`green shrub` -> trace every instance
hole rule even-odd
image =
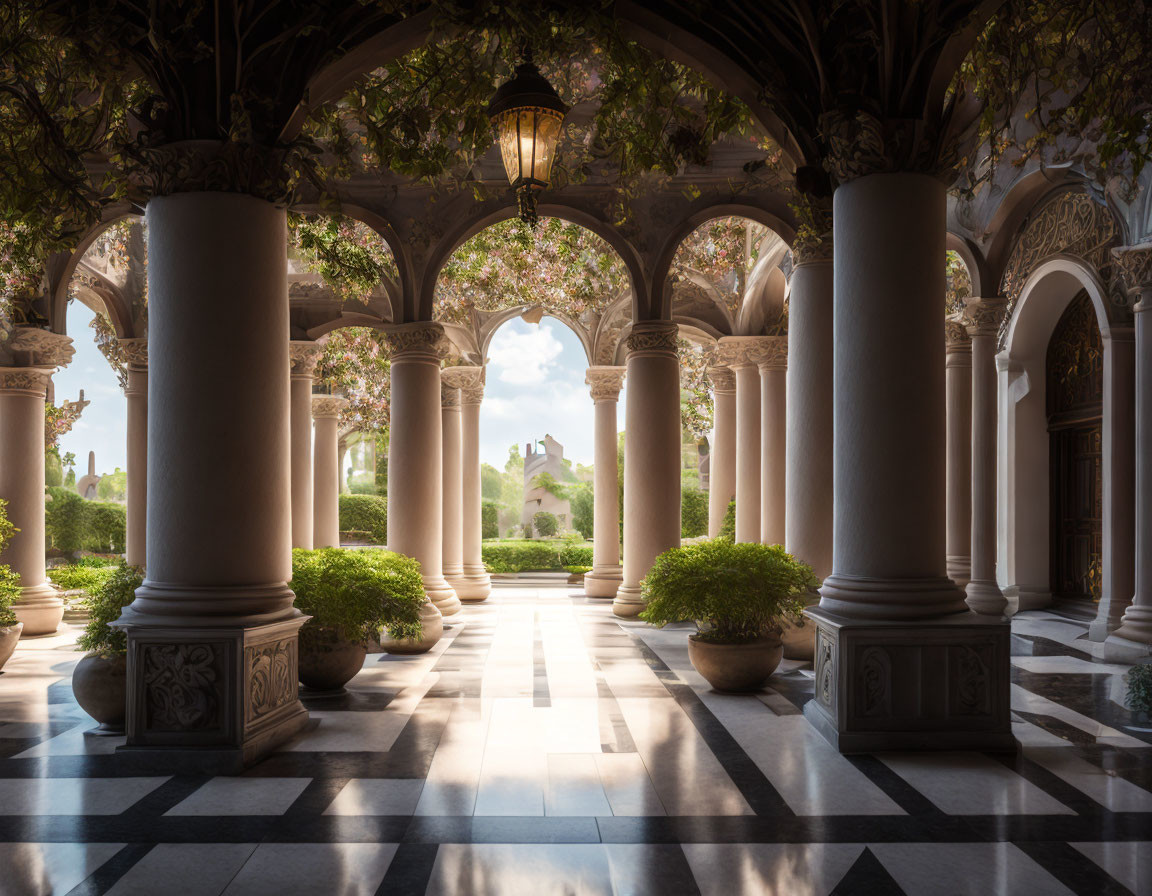
[[[805,598],[818,582],[808,566],[794,559],[778,545],[736,544],[718,538],[709,541],[672,549],[658,556],[642,583],[642,592],[647,606],[639,618],[659,627],[677,621],[696,620],[700,639],[721,643],[738,643],[754,640],[773,632],[779,633],[784,619],[800,620]]]
[[[91,594],[94,590],[112,577],[117,572],[116,567],[111,566],[95,567],[85,564],[70,564],[62,566],[47,569],[47,576],[56,586],[64,590],[81,590]]]
[[[533,517],[532,523],[535,530],[541,537],[548,537],[556,535],[559,530],[559,522],[557,517],[552,513],[545,511],[538,511]]]
[[[84,554],[74,559],[70,565],[75,566],[99,569],[103,569],[114,566],[118,563],[119,558],[111,554]]]
[[[593,547],[586,545],[566,545],[559,550],[559,564],[564,567],[574,566],[591,567],[593,560]]]
[[[490,572],[505,573],[512,573],[524,571],[559,570],[561,566],[555,546],[537,541],[520,541],[516,542],[487,543],[482,545],[482,559]]]
[[[77,640],[79,650],[98,653],[102,656],[115,656],[127,654],[127,635],[121,630],[112,628],[108,625],[120,617],[122,609],[133,602],[136,589],[143,583],[143,570],[121,561],[119,565],[111,570],[111,575],[93,589],[84,604],[89,614],[89,621],[84,632]]]
[[[7,565],[0,564],[0,627],[6,627],[17,624],[18,620],[11,608],[20,595],[19,575]],[[7,502],[0,498],[0,553],[4,550],[14,534],[18,531],[8,518],[6,512]]]
[[[81,550],[84,540],[86,523],[85,500],[77,494],[62,487],[48,487],[49,499],[46,503],[45,516],[46,533],[54,549],[63,554],[73,554]]]
[[[717,538],[723,538],[733,542],[735,541],[735,500],[729,502],[727,510],[717,534]]]
[[[387,497],[373,495],[341,494],[339,498],[339,528],[341,533],[363,532],[369,534],[370,540],[377,544],[383,545],[387,543]]]
[[[488,500],[484,500],[481,506],[481,538],[499,538],[498,520],[499,514],[499,507],[498,503]]]
[[[576,565],[566,566],[565,565],[564,570],[573,575],[582,575],[592,570],[592,566]]]
[[[1152,713],[1152,664],[1142,664],[1133,666],[1126,675],[1128,701],[1131,709],[1137,712]]]
[[[696,488],[683,488],[681,494],[681,508],[682,538],[693,538],[708,534],[708,493]]]
[[[594,532],[594,504],[592,487],[586,483],[582,483],[569,489],[573,528],[585,539],[592,539]]]
[[[87,501],[84,508],[85,528],[82,549],[95,552],[123,553],[125,549],[126,531],[126,508],[122,504]]]
[[[323,638],[325,629],[340,639],[356,642],[375,637],[386,627],[390,636],[397,639],[419,637],[421,633],[420,610],[426,600],[419,563],[408,557],[382,550],[346,550],[335,547],[310,551],[299,549],[293,551],[293,577],[289,584],[296,596],[295,606],[312,618],[301,631],[301,638]]]

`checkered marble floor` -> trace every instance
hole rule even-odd
[[[345,695],[307,697],[310,729],[240,778],[160,777],[139,774],[114,750],[124,739],[95,736],[70,691],[76,629],[22,642],[0,677],[0,894],[419,894],[888,894],[1152,894],[1152,732],[1134,727],[1127,712],[1113,701],[1125,669],[1086,639],[1087,623],[1050,612],[1023,613],[1014,620],[1013,710],[1021,752],[1016,758],[975,753],[841,756],[812,731],[800,711],[813,692],[810,665],[786,661],[763,693],[739,697],[714,694],[690,666],[683,629],[658,631],[613,617],[609,605],[563,587],[499,587],[490,600],[451,617],[438,648],[421,658],[370,654]]]

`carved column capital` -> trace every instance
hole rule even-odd
[[[420,360],[440,362],[448,355],[449,341],[442,326],[436,323],[424,322],[396,325],[384,332],[384,340],[393,361],[402,360]]]
[[[1123,276],[1124,281],[1130,295],[1132,295],[1146,307],[1150,297],[1152,297],[1152,243],[1114,248],[1111,254]]]
[[[325,395],[313,395],[312,400],[312,419],[336,418],[338,419],[343,410],[350,403],[347,399],[339,396]]]
[[[947,354],[956,354],[971,353],[971,338],[968,331],[968,327],[971,322],[960,313],[947,316],[945,320],[945,345]]]
[[[804,264],[829,263],[833,260],[833,230],[832,209],[829,201],[815,201],[807,197],[803,197],[792,206],[798,221],[798,228],[791,248],[794,268]]]
[[[302,153],[298,147],[270,147],[238,141],[189,140],[160,145],[136,147],[132,152],[132,176],[148,196],[161,196],[189,192],[220,192],[246,194],[280,205],[289,204],[294,191],[289,172],[293,166],[293,157]]]
[[[712,366],[707,369],[707,375],[712,385],[713,393],[735,393],[735,373],[731,368],[724,366]]]
[[[967,331],[970,337],[985,336],[996,336],[1000,330],[1005,321],[1009,301],[1004,297],[970,297],[964,299],[965,309],[963,314]]]
[[[146,371],[148,367],[148,341],[146,337],[139,338],[121,338],[117,340],[122,355],[129,369]]]
[[[23,393],[45,397],[50,382],[51,372],[43,368],[22,368],[0,367],[0,391]]]
[[[668,321],[639,321],[634,324],[631,332],[625,341],[628,353],[677,354],[678,324]]]
[[[763,366],[767,369],[782,369],[787,367],[787,336],[730,336],[720,338],[715,353],[717,364],[735,369],[750,366]]]
[[[788,336],[773,336],[765,338],[764,350],[756,363],[761,372],[769,370],[786,370],[788,357]]]
[[[292,379],[313,379],[316,367],[323,353],[323,346],[311,341],[291,341],[289,345],[289,353]]]
[[[462,399],[460,387],[447,381],[441,381],[441,404],[443,409],[459,409],[462,403]]]
[[[624,381],[626,368],[614,366],[592,366],[587,369],[585,381],[590,387],[591,396],[594,402],[605,400],[616,401]]]
[[[70,337],[43,329],[28,327],[18,327],[13,330],[9,339],[0,346],[0,357],[12,367],[27,367],[56,368],[66,366],[71,360],[74,354],[73,341]]]

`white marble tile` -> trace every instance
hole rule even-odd
[[[1027,671],[1040,674],[1125,674],[1130,668],[1126,665],[1092,662],[1075,657],[1061,656],[1012,656],[1011,660],[1012,664]]]
[[[958,752],[925,754],[903,753],[878,754],[880,759],[941,810],[953,815],[1064,814],[1075,814],[1075,812],[999,762],[983,754]]]
[[[1152,793],[1118,776],[1107,773],[1100,767],[1082,758],[1066,748],[1025,746],[1023,752],[1025,757],[1037,763],[1111,811],[1152,813]]]
[[[385,751],[389,750],[428,691],[438,679],[437,673],[429,673],[419,683],[403,689],[385,709],[377,712],[333,711],[311,711],[311,718],[319,722],[318,726],[281,748],[286,751],[307,752],[340,752]]]
[[[438,852],[425,896],[456,896],[463,893],[472,896],[507,896],[522,894],[534,896],[615,896],[607,854],[601,844],[514,845],[510,844],[442,844]]]
[[[450,715],[433,758],[415,811],[416,815],[471,815],[474,811],[492,710],[492,701],[468,700],[457,705]]]
[[[311,778],[275,778],[215,777],[208,781],[189,796],[166,812],[165,816],[251,816],[284,814],[310,783]]]
[[[200,843],[181,843],[177,844],[157,844],[141,859],[107,892],[107,896],[155,896],[161,892],[166,896],[219,896],[252,855],[258,844]]]
[[[737,894],[775,894],[791,896],[825,896],[833,890],[862,852],[863,846],[856,844],[721,844],[687,843],[682,847],[703,896],[733,896]]]
[[[117,748],[126,743],[126,737],[91,734],[87,733],[99,727],[93,719],[87,721],[75,726],[64,732],[12,757],[19,759],[53,756],[86,755],[113,755]]]
[[[67,892],[80,884],[119,851],[125,845],[120,843],[12,842],[0,844],[0,893],[16,896],[51,896]]]
[[[547,782],[547,767],[546,758],[530,699],[498,699],[493,701],[492,717],[490,722],[474,812],[478,816],[535,816],[544,814],[544,794]]]
[[[169,779],[166,777],[123,777],[119,778],[66,778],[0,779],[0,815],[116,815],[126,810]]]
[[[602,785],[596,762],[596,753],[563,753],[547,755],[548,780],[545,798],[545,814],[552,816],[608,816],[614,814]]]
[[[1011,706],[1013,710],[1035,714],[1046,715],[1067,723],[1093,736],[1098,744],[1138,749],[1147,748],[1147,744],[1047,698],[1014,684],[1011,687]]]
[[[371,815],[375,816],[396,815],[412,815],[416,808],[424,783],[424,778],[412,779],[354,779],[348,782],[325,811],[324,815]]]
[[[609,802],[612,814],[618,816],[663,816],[667,813],[639,753],[602,753],[594,755],[602,787]]]
[[[893,843],[871,844],[870,848],[905,892],[909,894],[948,894],[954,896],[987,896],[991,894],[1010,894],[1014,896],[1070,896],[1071,891],[1011,843]]]
[[[1143,894],[1152,893],[1152,840],[1125,842],[1099,842],[1069,843],[1075,848],[1135,894]]]
[[[264,843],[258,847],[224,892],[225,896],[283,896],[294,893],[337,894],[341,896],[374,896],[397,850],[397,844],[343,843]]]

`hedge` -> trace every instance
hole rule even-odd
[[[562,567],[576,566],[579,567],[591,567],[593,564],[593,549],[591,546],[569,545],[562,548],[559,552],[559,562]]]
[[[339,499],[339,529],[342,535],[346,533],[367,533],[374,544],[387,545],[387,497],[372,495],[340,494]]]
[[[46,502],[45,515],[46,534],[52,547],[61,554],[70,555],[82,550],[98,553],[121,553],[125,550],[126,510],[124,505],[86,500],[65,487],[48,487],[51,500]]]
[[[497,538],[499,534],[498,522],[500,506],[497,502],[485,499],[482,503],[482,530],[481,534],[482,538]]]
[[[708,493],[696,488],[686,487],[682,490],[681,500],[682,538],[692,538],[706,535],[708,528]]]
[[[573,545],[560,541],[512,541],[508,542],[486,543],[482,545],[482,558],[489,571],[499,573],[512,573],[526,571],[562,571],[568,566],[592,566],[592,546]]]
[[[66,565],[47,569],[47,576],[56,586],[66,591],[77,590],[92,593],[95,588],[104,584],[116,571],[116,566],[97,568],[87,565]]]

